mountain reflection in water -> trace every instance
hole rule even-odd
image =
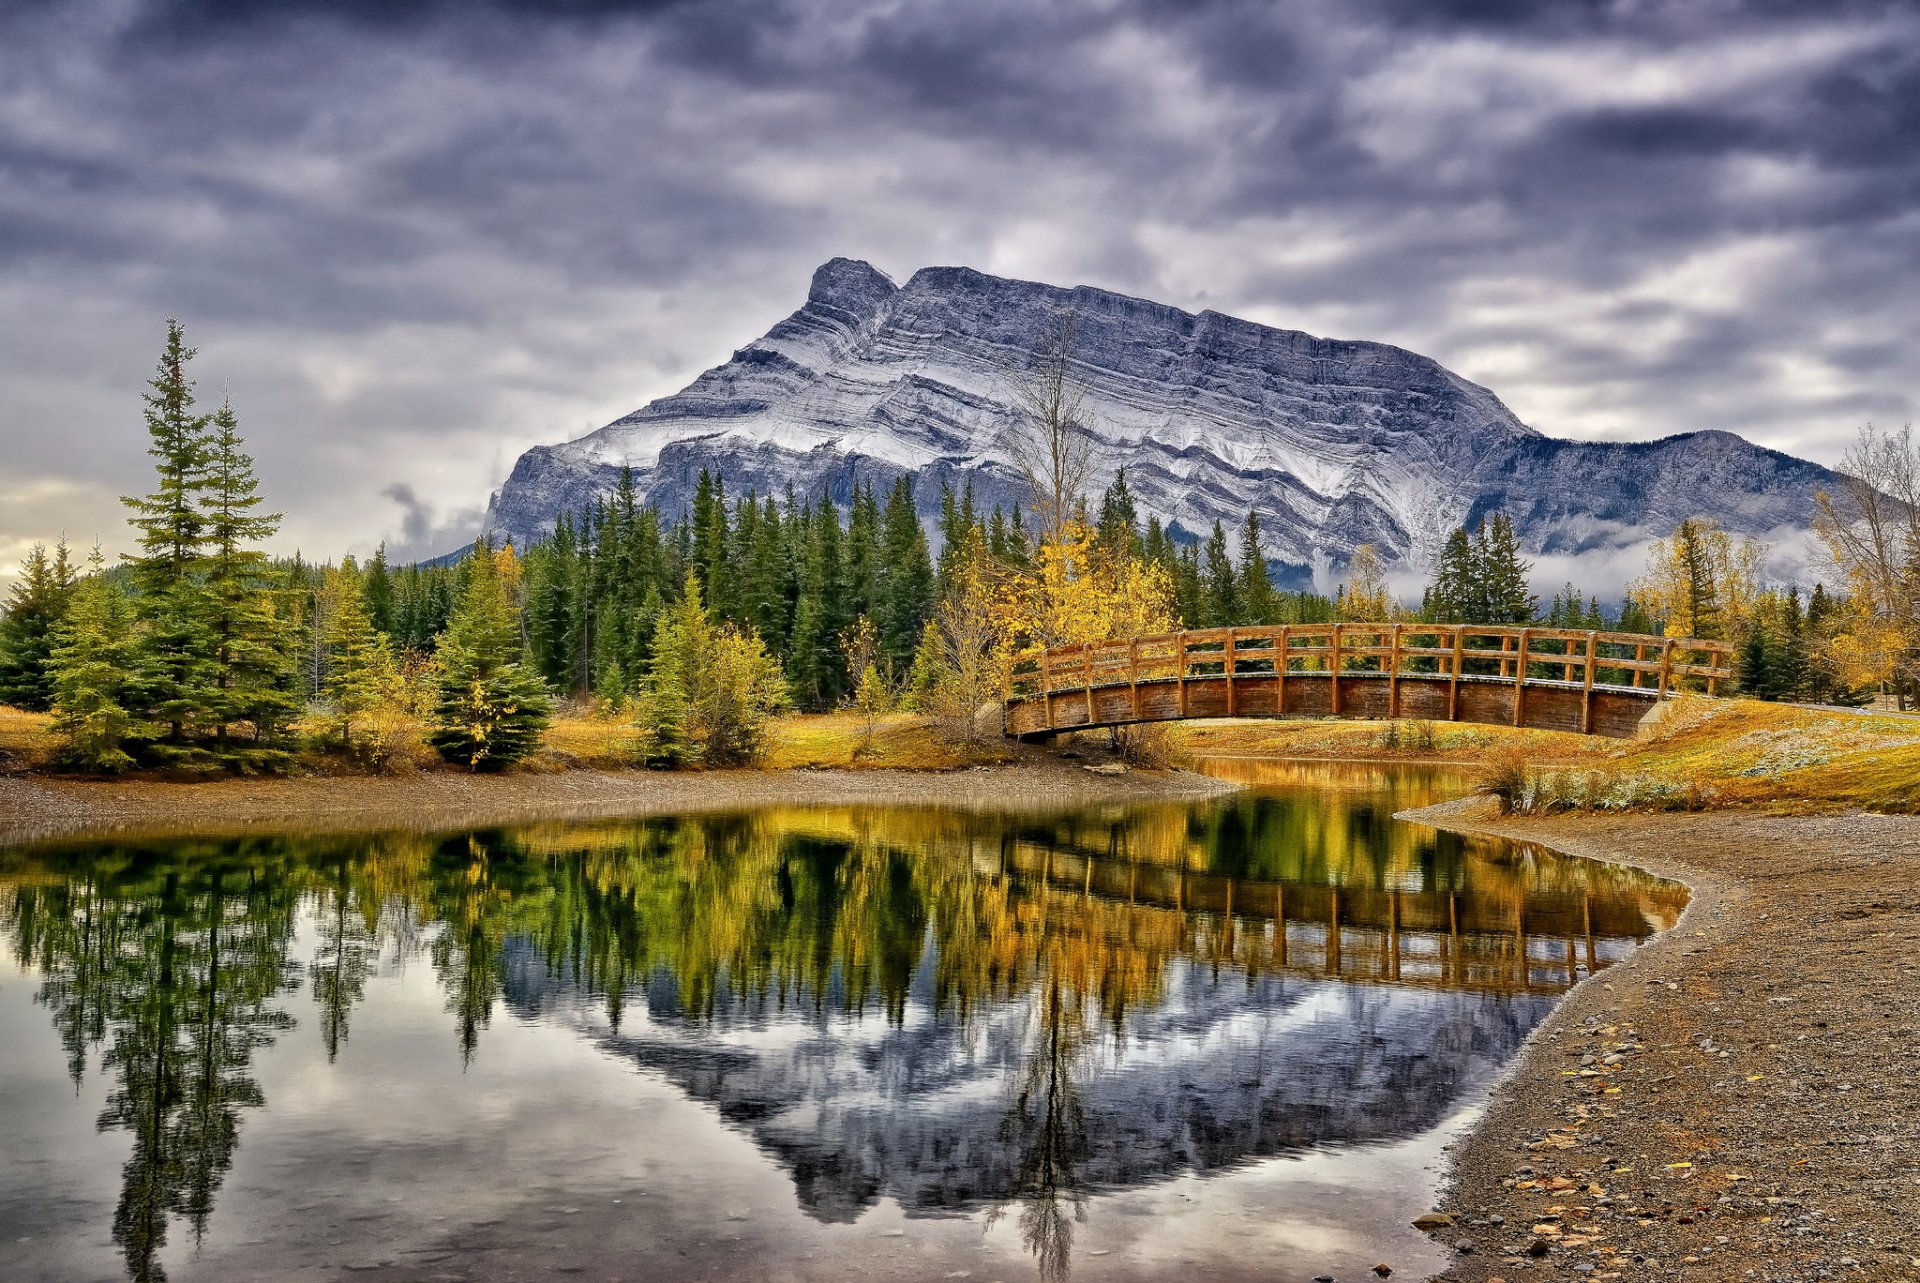
[[[459,1068],[484,1062],[500,1014],[633,1067],[702,1105],[786,1173],[806,1220],[830,1237],[884,1201],[912,1216],[1012,1224],[1045,1279],[1064,1278],[1094,1200],[1286,1155],[1397,1141],[1432,1130],[1495,1075],[1561,990],[1675,920],[1683,891],[1634,872],[1392,822],[1392,810],[1430,797],[1434,782],[1370,774],[1357,791],[1313,778],[1203,806],[1166,805],[1028,818],[884,808],[799,809],[477,831],[45,845],[0,854],[0,928],[65,1061],[7,1069],[105,1090],[96,1129],[125,1139],[108,1234],[130,1278],[241,1277],[247,1256],[165,1249],[174,1228],[202,1247],[248,1118],[328,1098],[268,1100],[257,1069],[272,1056],[311,1057],[296,1080],[315,1090],[354,1061],[362,1012],[378,1012],[388,985],[426,965],[440,997],[438,1055]],[[0,1177],[0,1223],[27,1225],[53,1216],[46,1189],[86,1184],[81,1158],[38,1152]],[[684,1149],[647,1156],[662,1181],[708,1160]],[[490,1170],[449,1174],[457,1182],[516,1180],[511,1153]],[[712,1227],[652,1224],[661,1252]],[[83,1260],[87,1235],[77,1230],[56,1259]],[[16,1128],[0,1095],[0,1137]],[[400,1037],[381,1020],[367,1038]]]

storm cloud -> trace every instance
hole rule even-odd
[[[259,0],[29,0],[0,17],[0,574],[37,537],[126,546],[119,496],[147,485],[138,400],[170,313],[187,322],[203,391],[231,390],[273,503],[289,513],[281,546],[328,558],[386,540],[414,555],[456,541],[522,448],[578,435],[684,383],[798,305],[813,266],[840,253],[901,276],[931,263],[1110,289],[1334,336],[1383,340],[1426,353],[1499,393],[1525,421],[1553,435],[1630,440],[1711,427],[1831,463],[1860,424],[1912,418],[1920,329],[1920,12],[1912,3],[1466,0],[1013,2],[790,0],[292,4]]]

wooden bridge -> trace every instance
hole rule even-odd
[[[1003,728],[1009,736],[1040,740],[1071,730],[1194,718],[1320,716],[1458,721],[1630,738],[1649,709],[1679,689],[1697,689],[1713,695],[1732,675],[1733,647],[1724,642],[1599,631],[1471,625],[1342,623],[1221,628],[1031,651],[1015,663],[1005,694]]]

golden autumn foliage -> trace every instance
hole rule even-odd
[[[1163,565],[1129,557],[1117,558],[1104,555],[1095,530],[1081,522],[1068,522],[1057,537],[1042,544],[1030,567],[1018,567],[1000,578],[990,604],[1005,646],[1013,650],[1094,642],[1168,632],[1179,626],[1172,579]]]
[[[1723,639],[1743,636],[1759,598],[1759,577],[1766,547],[1751,537],[1736,538],[1708,521],[1696,518],[1682,522],[1671,538],[1655,540],[1650,547],[1647,574],[1628,586],[1629,595],[1650,617],[1661,622],[1666,636]]]

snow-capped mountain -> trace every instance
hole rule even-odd
[[[703,468],[724,477],[729,494],[828,495],[844,505],[857,478],[883,486],[911,472],[923,516],[937,512],[941,485],[973,483],[978,502],[1011,507],[1027,498],[1008,445],[1024,429],[1009,383],[1045,350],[1072,314],[1074,372],[1086,391],[1081,416],[1097,441],[1094,497],[1123,466],[1140,508],[1188,539],[1260,515],[1269,556],[1303,578],[1369,542],[1391,559],[1427,566],[1449,530],[1498,510],[1512,515],[1529,552],[1562,554],[1623,547],[1669,533],[1683,517],[1704,516],[1735,532],[1781,537],[1810,527],[1815,488],[1833,481],[1826,469],[1719,432],[1690,433],[1643,443],[1585,443],[1547,438],[1519,421],[1493,393],[1412,352],[1379,343],[1319,338],[1206,311],[1197,314],[1105,291],[1007,280],[962,267],[923,268],[901,286],[865,262],[835,258],[816,271],[804,306],[690,385],[576,441],[526,451],[490,505],[490,529],[522,543],[545,536],[561,513],[580,509],[631,466],[642,495],[673,513],[685,508]]]

